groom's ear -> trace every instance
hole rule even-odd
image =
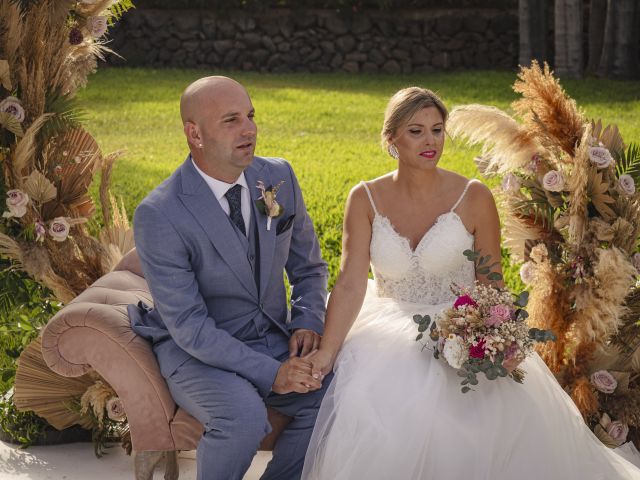
[[[183,129],[188,142],[192,146],[196,147],[202,144],[202,140],[199,127],[193,122],[188,121],[184,123]]]

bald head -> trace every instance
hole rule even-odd
[[[236,81],[230,78],[222,76],[209,76],[197,80],[188,86],[182,94],[180,104],[180,111],[183,124],[189,122],[200,123],[203,115],[206,115],[210,108],[215,105],[217,100],[233,95],[243,94],[248,97],[248,94],[243,86]]]

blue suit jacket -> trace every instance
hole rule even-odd
[[[150,193],[136,209],[134,221],[135,243],[154,301],[153,310],[130,305],[128,309],[134,331],[152,342],[162,373],[166,377],[191,356],[206,364],[238,374],[253,383],[263,397],[269,394],[280,364],[265,346],[264,339],[247,338],[247,331],[257,332],[258,337],[267,335],[267,331],[279,330],[278,336],[286,341],[294,329],[305,328],[322,334],[327,292],[327,265],[322,259],[317,238],[306,210],[297,180],[289,164],[281,159],[256,157],[245,173],[252,199],[252,213],[256,218],[259,249],[259,290],[245,251],[224,211],[206,183],[195,169],[189,156],[173,175]],[[253,203],[261,196],[255,185],[261,179],[268,187],[284,180],[276,199],[285,208],[282,216],[273,219],[270,231],[266,228],[267,218]],[[290,312],[287,307],[283,270],[287,274],[295,301]],[[276,235],[277,224],[294,215],[292,227]]]

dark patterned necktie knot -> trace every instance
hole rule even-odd
[[[236,184],[228,190],[225,194],[229,204],[230,211],[229,216],[232,221],[238,228],[242,233],[242,234],[246,236],[245,222],[242,215],[241,204],[241,199],[242,185]]]

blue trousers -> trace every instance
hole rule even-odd
[[[304,394],[293,393],[281,395],[271,392],[266,399],[261,397],[252,383],[234,373],[212,367],[193,358],[188,360],[166,379],[175,402],[201,422],[205,430],[197,449],[197,480],[241,480],[248,469],[264,436],[271,431],[267,416],[266,406],[270,406],[293,419],[279,437],[274,447],[273,456],[261,479],[266,480],[296,480],[300,478],[307,448],[321,401],[332,378],[332,374],[324,378],[322,389]],[[284,361],[288,356],[288,352],[277,360]]]

